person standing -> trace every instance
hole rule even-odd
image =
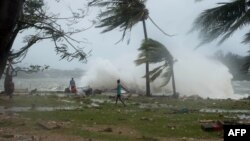
[[[76,88],[76,84],[74,80],[74,78],[72,78],[70,82],[70,87],[71,93],[76,93],[77,92]]]
[[[117,80],[117,86],[116,91],[117,89],[116,103],[114,104],[117,104],[118,100],[118,99],[122,102],[124,106],[126,106],[124,102],[121,98],[121,92],[122,88],[128,92],[129,92],[122,84],[121,86],[120,80]]]

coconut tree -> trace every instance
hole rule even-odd
[[[147,30],[145,21],[147,20],[149,12],[145,5],[145,0],[91,0],[91,2],[89,2],[89,6],[95,6],[102,7],[106,8],[106,11],[102,12],[98,15],[100,19],[100,23],[95,27],[105,27],[105,29],[101,32],[104,33],[110,31],[117,28],[120,28],[123,32],[121,40],[123,40],[127,32],[131,31],[132,27],[136,24],[140,22],[142,22],[145,39],[146,41],[148,37],[147,34]],[[149,69],[149,62],[147,61],[145,62],[146,66],[146,95],[149,96],[151,95],[150,90]]]
[[[200,45],[211,42],[212,41],[219,38],[220,39],[219,43],[221,43],[227,39],[236,31],[244,27],[247,27],[250,22],[250,9],[249,11],[250,1],[248,0],[234,0],[229,2],[217,3],[219,4],[217,7],[205,10],[203,13],[201,13],[194,23],[194,30],[198,30],[202,41]],[[250,31],[248,31],[245,35],[245,37],[242,42],[246,44],[250,43]],[[248,56],[246,66],[245,64],[243,69],[248,70],[250,66],[250,56],[249,58]]]
[[[150,80],[153,81],[160,76],[162,76],[164,80],[162,86],[164,86],[168,84],[171,78],[172,78],[173,96],[176,97],[177,97],[176,89],[175,85],[174,70],[173,63],[174,65],[174,60],[171,54],[164,45],[157,41],[152,39],[146,39],[148,40],[143,40],[143,41],[140,48],[138,49],[140,52],[140,53],[137,60],[135,60],[136,65],[140,65],[145,63],[148,62],[151,64],[155,64],[158,63],[162,64],[158,66],[149,72]]]

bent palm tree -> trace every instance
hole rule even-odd
[[[131,31],[133,26],[139,22],[147,19],[148,17],[148,11],[146,8],[145,4],[145,0],[91,0],[91,2],[89,2],[89,6],[93,6],[104,7],[106,8],[106,11],[100,13],[98,16],[100,19],[99,25],[95,26],[99,28],[105,27],[105,29],[101,32],[103,33],[108,32],[119,27],[123,32],[121,40],[123,40],[127,32]]]
[[[250,0],[234,0],[231,2],[220,3],[219,2],[220,6],[214,8],[208,9],[201,13],[194,23],[194,30],[198,30],[200,34],[202,41],[200,45],[207,43],[214,40],[218,38],[220,38],[220,42],[218,43],[221,43],[227,39],[236,31],[243,27],[247,26],[250,22],[250,11],[248,7],[250,2],[248,1]],[[250,43],[250,32],[249,32],[245,34],[245,39],[244,37],[243,43]],[[249,69],[250,65],[250,57],[248,57],[248,62],[245,66],[244,69]]]
[[[155,68],[151,71],[149,72],[150,78],[151,81],[155,81],[161,74],[164,79],[162,86],[164,86],[168,84],[172,76],[173,95],[175,98],[177,95],[175,85],[175,81],[173,67],[174,60],[171,54],[164,45],[159,42],[152,39],[148,39],[143,41],[140,48],[138,49],[140,52],[140,53],[137,60],[135,60],[136,65],[140,65],[144,63],[148,62],[151,64],[160,63],[164,63],[159,66]]]
[[[123,32],[121,40],[123,40],[127,32],[131,31],[132,27],[139,22],[142,21],[143,25],[145,40],[147,40],[147,33],[145,20],[148,18],[148,11],[146,8],[145,4],[145,0],[91,0],[91,2],[89,2],[89,6],[93,6],[106,7],[106,11],[100,13],[99,15],[100,19],[101,17],[100,24],[95,27],[107,27],[101,32],[104,33],[110,31],[117,28],[120,28]],[[149,64],[146,60],[146,95],[149,96],[151,95],[150,90],[149,69]]]

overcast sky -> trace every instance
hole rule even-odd
[[[195,2],[195,0],[147,0],[147,8],[149,9],[150,17],[166,32],[170,34],[174,34],[177,36],[171,37],[166,37],[149,21],[147,21],[148,36],[161,42],[173,53],[177,49],[183,48],[194,49],[199,43],[197,33],[187,33],[192,28],[192,24],[195,18],[204,10],[208,8],[215,7],[217,2],[228,1],[231,0],[206,0],[202,2]],[[114,44],[121,38],[122,33],[117,30],[104,34],[100,34],[101,29],[92,28],[74,37],[80,39],[86,38],[89,42],[84,45],[86,51],[92,50],[92,55],[87,59],[90,61],[97,58],[101,58],[115,61],[119,58],[134,58],[138,54],[137,50],[144,36],[141,22],[132,29],[130,45],[125,41],[118,44]],[[44,64],[49,65],[53,68],[68,69],[80,68],[85,69],[89,65],[77,62],[77,60],[70,62],[64,61],[59,61],[60,59],[59,55],[56,55],[53,44],[47,41],[45,41],[33,46],[24,60],[22,64],[25,65],[35,64],[44,65]],[[240,44],[245,33],[243,28],[243,31],[236,32],[233,36],[220,46],[215,43],[207,44],[195,51],[205,54],[204,55],[210,54],[219,49],[226,51],[230,51],[238,54],[245,55],[247,50],[249,49],[247,45]],[[53,2],[50,0],[45,0],[48,4],[51,11],[56,13],[60,13],[61,17],[67,16],[69,7],[73,9],[82,8],[86,7],[86,0],[61,0],[60,4]],[[99,9],[90,9],[88,15],[79,26],[88,27],[91,20],[95,20],[95,16]],[[14,45],[16,47],[22,46],[21,36],[19,36]]]

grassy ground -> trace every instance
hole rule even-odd
[[[53,96],[17,96],[12,100],[10,101],[5,98],[1,97],[0,102],[0,106],[5,106],[9,107],[14,106],[29,106],[33,105],[38,106],[50,106],[55,107],[62,106],[75,106],[82,107],[75,110],[60,110],[47,112],[43,111],[31,110],[27,112],[21,112],[16,115],[16,114],[1,114],[2,120],[0,117],[0,136],[5,139],[4,136],[8,133],[2,132],[1,134],[1,129],[6,131],[11,130],[10,133],[20,133],[31,136],[40,136],[40,140],[50,140],[50,137],[66,136],[66,139],[72,140],[70,137],[77,141],[83,140],[118,141],[135,141],[140,140],[144,141],[187,140],[222,140],[222,132],[205,132],[201,130],[199,121],[208,119],[217,120],[222,120],[226,117],[232,117],[236,114],[224,113],[202,113],[198,110],[203,108],[234,109],[249,109],[250,101],[244,100],[240,100],[236,101],[232,100],[221,100],[201,99],[197,100],[191,99],[172,99],[161,97],[133,97],[126,101],[126,108],[120,103],[116,106],[113,99],[110,99],[106,96],[95,96],[84,98],[68,97],[64,98],[60,98]],[[50,130],[46,130],[38,125],[38,121],[60,123],[60,128]],[[91,106],[92,100],[90,99],[98,99],[102,102],[96,102],[97,106]]]

